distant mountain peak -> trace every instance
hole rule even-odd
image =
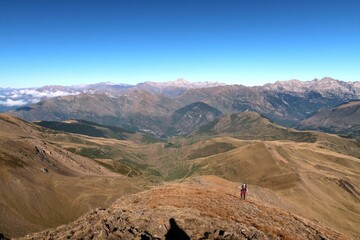
[[[222,86],[226,85],[225,83],[213,82],[206,81],[204,82],[190,82],[183,78],[179,78],[179,79],[173,81],[159,82],[146,81],[146,82],[138,84],[139,85],[147,85],[161,87],[181,87],[190,89],[193,88],[213,87],[218,86]]]
[[[342,97],[353,96],[352,98],[360,97],[360,88],[358,82],[346,82],[329,77],[324,77],[320,79],[316,78],[310,81],[289,80],[287,81],[278,81],[272,84],[266,84],[262,87],[266,90],[281,92],[305,93],[308,92],[317,92],[325,97],[337,95]]]
[[[338,80],[337,80],[331,77],[324,77],[321,79],[315,79],[318,81],[340,81]]]
[[[169,83],[186,84],[187,84],[191,83],[183,78],[178,78],[178,79],[174,81],[170,81]]]
[[[173,81],[161,82],[154,82],[148,81],[141,83],[138,84],[133,87],[136,89],[141,89],[153,93],[157,94],[161,94],[172,97],[177,96],[179,96],[188,90],[192,89],[207,88],[222,86],[227,85],[223,83],[213,82],[190,82],[182,78]]]

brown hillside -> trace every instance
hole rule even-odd
[[[18,236],[68,222],[75,219],[84,213],[96,207],[106,207],[120,196],[140,190],[125,177],[111,172],[90,159],[79,156],[60,148],[44,139],[45,134],[42,128],[11,116],[0,114],[0,210],[1,214],[0,231],[8,236]]]
[[[317,127],[325,127],[337,129],[346,129],[352,126],[359,125],[360,123],[360,101],[353,101],[341,105],[337,107],[322,110],[316,113],[312,116],[302,121],[302,124],[305,125]]]
[[[264,140],[273,140],[286,139],[290,140],[299,141],[314,142],[315,138],[312,133],[306,132],[302,132],[280,126],[270,122],[269,120],[263,117],[259,113],[253,112],[242,112],[234,114],[225,115],[216,120],[205,125],[201,127],[197,133],[199,134],[222,135],[226,135],[235,136],[241,139],[248,139],[255,140],[253,139]]]
[[[58,228],[53,238],[77,238],[76,232],[83,235],[85,230],[101,239],[104,234],[116,239],[115,233],[125,239],[137,239],[147,231],[153,236],[164,237],[164,226],[152,224],[174,217],[189,235],[199,238],[207,232],[217,235],[222,229],[236,240],[254,233],[261,239],[274,239],[283,237],[321,239],[319,235],[334,239],[343,239],[341,235],[320,226],[325,225],[342,233],[359,235],[360,171],[359,148],[356,141],[327,134],[312,132],[302,132],[277,126],[255,113],[243,113],[230,117],[230,125],[214,135],[207,132],[186,137],[178,137],[162,141],[136,134],[125,140],[101,138],[56,132],[6,115],[0,115],[1,144],[0,153],[0,194],[0,207],[1,213],[0,232],[8,236],[19,236],[72,221],[82,214],[96,207],[104,208],[117,198],[143,190],[145,184],[160,184],[164,180],[179,180],[185,183],[175,183],[123,198],[123,205],[110,208],[111,217],[107,211],[97,210],[98,214],[91,213],[80,219],[77,225],[84,230],[79,230],[73,225]],[[250,184],[250,202],[235,202],[235,184],[213,177],[199,177],[203,175],[214,175],[236,182],[246,182]],[[290,223],[289,231],[277,226],[274,222]],[[310,221],[294,216],[286,211],[317,221]],[[251,219],[240,214],[244,207]],[[86,230],[91,226],[83,223],[84,218],[96,230]],[[279,220],[273,219],[273,211]],[[38,235],[41,240],[46,233]],[[118,213],[117,207],[125,210]],[[305,222],[304,227],[297,220]]]
[[[324,147],[322,143],[299,143],[288,141],[247,141],[226,137],[219,137],[211,140],[224,143],[231,144],[236,148],[231,150],[204,157],[187,160],[188,168],[188,176],[213,174],[234,181],[245,181],[251,184],[270,189],[300,208],[306,215],[325,222],[333,228],[343,232],[352,232],[356,234],[360,234],[358,226],[360,219],[360,176],[360,159],[330,150]]]
[[[317,129],[339,133],[352,135],[353,136],[360,137],[360,101],[353,101],[341,105],[337,107],[324,109],[317,112],[310,117],[302,121],[300,125],[302,128],[313,129]]]
[[[98,209],[89,213],[72,223],[27,236],[22,239],[165,239],[169,226],[168,222],[170,218],[174,218],[179,227],[192,239],[350,239],[350,237],[336,232],[323,226],[321,223],[307,219],[280,209],[277,205],[284,205],[277,197],[260,188],[250,188],[249,198],[241,201],[236,191],[237,184],[212,176],[203,177],[190,179],[182,183],[172,183],[133,195],[121,198],[108,209]],[[273,199],[272,207],[261,199]]]

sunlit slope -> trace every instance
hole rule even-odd
[[[131,181],[126,177],[113,173],[90,159],[72,153],[46,140],[47,130],[37,126],[7,115],[0,115],[0,203],[1,218],[0,223],[0,231],[8,236],[17,236],[68,222],[78,217],[82,214],[96,207],[105,207],[120,196],[139,191],[136,183]]]
[[[41,232],[27,236],[23,239],[46,239],[50,237],[56,239],[74,238],[79,239],[166,239],[166,235],[169,228],[169,219],[173,218],[190,239],[245,239],[257,239],[261,240],[270,239],[350,239],[349,235],[342,234],[333,230],[320,223],[287,211],[292,208],[287,208],[287,204],[270,191],[250,185],[252,193],[246,201],[240,199],[236,191],[238,184],[213,176],[203,176],[170,183],[139,193],[121,198],[107,209],[97,209],[83,216],[74,222]]]
[[[360,158],[360,145],[359,141],[352,139],[339,137],[335,135],[321,133],[313,131],[299,131],[289,128],[285,128],[271,122],[257,113],[253,112],[244,112],[230,115],[225,115],[214,121],[200,128],[197,132],[193,133],[193,136],[199,136],[203,138],[215,136],[230,136],[238,139],[249,140],[288,140],[296,142],[318,143],[323,145],[323,147]]]
[[[310,216],[325,222],[336,229],[346,232],[354,232],[359,234],[358,223],[360,219],[360,174],[360,159],[330,150],[317,143],[300,143],[289,141],[248,141],[233,139],[226,137],[219,137],[214,141],[235,145],[235,149],[209,156],[186,160],[188,173],[184,177],[213,174],[237,182],[245,182],[273,190],[292,202]]]
[[[72,134],[54,131],[46,135],[46,139],[52,143],[75,154],[92,159],[93,160],[102,166],[113,172],[131,177],[134,177],[143,182],[152,181],[158,182],[161,175],[157,169],[159,165],[159,150],[164,148],[162,142],[147,135],[135,133],[127,135],[127,140],[112,139],[87,136],[76,134]]]
[[[358,140],[338,137],[339,136],[311,131],[298,131],[281,127],[270,122],[256,113],[240,113],[232,115],[226,115],[202,128],[188,139],[189,144],[182,144],[183,155],[178,163],[169,174],[170,179],[179,178],[185,178],[196,175],[206,175],[213,174],[233,181],[249,183],[270,189],[302,208],[303,213],[325,222],[334,228],[346,232],[353,232],[359,234],[358,225],[360,221],[360,158],[360,149]]]
[[[322,109],[318,111],[308,118],[304,119],[299,125],[300,128],[307,129],[315,129],[322,130],[328,132],[333,132],[341,134],[348,135],[359,138],[360,136],[360,101],[351,101],[340,105],[336,107]]]
[[[190,177],[202,175],[215,175],[239,183],[246,182],[250,184],[250,197],[262,198],[269,204],[275,203],[274,195],[287,202],[289,211],[320,221],[334,229],[346,233],[360,234],[357,225],[359,221],[360,149],[357,141],[332,135],[310,131],[303,132],[281,127],[270,122],[256,113],[240,113],[235,115],[225,116],[210,124],[209,128],[185,137],[176,137],[165,140],[159,140],[143,134],[132,134],[125,140],[102,138],[59,132],[42,128],[15,118],[2,115],[1,120],[1,191],[10,195],[0,199],[0,207],[4,208],[13,223],[0,225],[4,232],[20,234],[70,221],[80,214],[98,206],[108,205],[115,198],[144,189],[144,185],[161,185],[162,181],[178,180],[183,181]],[[257,188],[266,188],[271,194],[253,191]],[[20,230],[14,226],[25,226]],[[45,167],[49,172],[44,172]]]

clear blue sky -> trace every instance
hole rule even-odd
[[[360,81],[360,1],[334,0],[193,0],[126,0],[0,0],[0,87],[25,87],[55,84],[68,85],[107,81],[133,84],[145,81],[169,81],[182,78],[192,81],[215,81],[251,85],[259,85],[269,82],[291,79],[309,80],[328,76],[347,81]]]

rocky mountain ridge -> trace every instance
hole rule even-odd
[[[122,198],[107,209],[97,209],[83,216],[75,222],[42,232],[29,235],[20,239],[130,239],[174,239],[170,237],[182,235],[182,239],[239,239],[350,239],[350,236],[342,234],[325,227],[319,222],[307,219],[284,210],[285,204],[275,196],[260,188],[252,188],[248,200],[240,200],[236,188],[237,184],[212,176],[204,176],[187,180],[181,183],[177,182],[154,188],[148,191]],[[272,199],[272,204],[266,203],[262,199]]]
[[[360,82],[346,82],[327,77],[320,79],[315,79],[311,81],[302,81],[296,80],[282,81],[278,81],[272,84],[265,84],[263,87],[268,90],[283,91],[290,92],[305,93],[303,92],[313,91],[318,92],[324,96],[344,95],[345,96],[353,96],[360,97]]]
[[[50,98],[60,96],[83,94],[94,94],[105,93],[111,95],[121,94],[130,89],[144,90],[152,93],[165,95],[175,97],[180,95],[190,89],[209,88],[223,86],[227,85],[223,83],[213,82],[189,82],[183,79],[178,79],[174,81],[164,82],[146,82],[132,85],[121,83],[117,84],[106,82],[91,84],[87,84],[68,86],[52,85],[36,88],[0,88],[0,110],[4,111],[8,108],[12,108],[38,102],[45,98]],[[262,90],[303,93],[309,91],[315,91],[328,96],[335,95],[354,95],[359,97],[360,82],[345,82],[327,77],[322,79],[315,79],[311,81],[290,80],[286,81],[280,81],[259,86]]]
[[[221,85],[212,87],[200,88],[194,87],[184,88],[175,86],[188,86],[187,82],[180,80],[176,83],[146,83],[120,90],[116,93],[110,93],[106,91],[102,93],[90,93],[45,99],[38,103],[25,106],[12,111],[11,114],[29,121],[62,121],[70,119],[88,120],[100,124],[121,127],[133,131],[141,131],[164,137],[168,137],[174,134],[188,134],[192,119],[201,119],[201,113],[193,112],[191,118],[179,115],[181,109],[194,103],[201,102],[224,114],[232,114],[249,111],[256,112],[276,123],[288,127],[297,126],[302,121],[321,109],[331,108],[354,99],[359,99],[359,89],[356,83],[347,83],[328,78],[303,83],[298,81],[278,82],[274,84],[255,87],[248,87],[240,85]],[[176,119],[183,119],[181,126],[175,126],[170,119],[176,115]],[[196,128],[208,122],[202,121]],[[110,87],[114,85],[105,84]]]
[[[106,94],[110,96],[115,96],[124,93],[129,89],[133,90],[146,91],[157,94],[163,94],[167,96],[177,96],[189,89],[203,88],[219,86],[222,86],[226,84],[214,82],[189,82],[183,79],[177,79],[179,80],[159,83],[157,82],[146,82],[135,85],[125,84],[122,83],[116,84],[108,82],[104,82],[92,84],[85,84],[69,86],[56,85],[52,85],[35,88],[0,88],[0,113],[17,107],[39,102],[44,99],[62,96],[85,94]]]

